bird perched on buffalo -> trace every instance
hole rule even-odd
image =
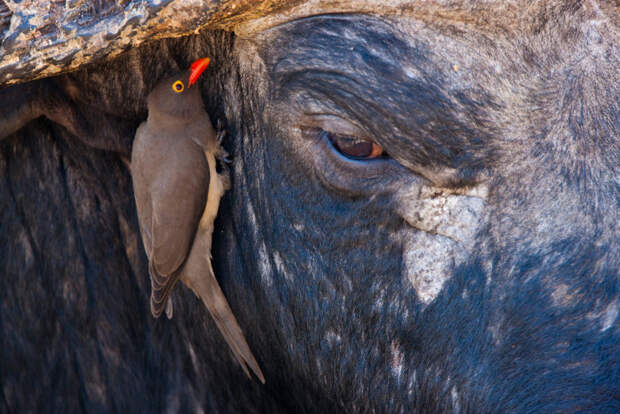
[[[193,63],[189,71],[181,72],[161,80],[147,97],[148,117],[138,128],[132,148],[131,171],[142,239],[148,258],[152,290],[150,303],[152,314],[158,318],[165,310],[168,317],[172,317],[173,309],[170,295],[177,281],[181,280],[187,286],[202,300],[244,371],[249,376],[248,366],[264,384],[264,376],[247,343],[243,333],[215,277],[211,263],[212,233],[221,198],[230,185],[227,173],[221,174],[216,171],[216,160],[226,157],[203,105],[199,87],[192,87],[210,62],[206,57]]]

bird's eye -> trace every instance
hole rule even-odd
[[[184,85],[182,81],[178,80],[173,83],[172,88],[174,92],[179,93],[183,92],[184,89]]]
[[[346,157],[357,160],[369,160],[379,158],[385,155],[382,147],[373,141],[361,139],[356,137],[332,133],[333,132],[322,131],[330,141],[336,150]]]

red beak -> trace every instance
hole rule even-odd
[[[206,69],[210,62],[210,58],[201,58],[192,63],[190,67],[189,85],[188,87],[193,85],[197,80],[204,70]]]

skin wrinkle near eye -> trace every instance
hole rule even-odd
[[[270,71],[269,111],[279,117],[288,112],[287,122],[277,122],[288,131],[296,151],[307,160],[325,188],[334,191],[329,194],[337,199],[345,198],[367,202],[377,194],[389,213],[403,218],[402,228],[394,233],[394,243],[402,247],[402,286],[412,286],[423,306],[431,303],[440,293],[455,268],[467,260],[473,247],[474,237],[482,223],[486,188],[482,181],[484,168],[492,163],[493,132],[488,125],[486,108],[493,107],[493,97],[471,93],[471,86],[465,83],[453,84],[440,65],[452,67],[454,60],[431,54],[433,50],[422,42],[400,40],[397,33],[390,33],[384,22],[369,16],[322,16],[275,29],[277,36],[266,34],[257,38],[258,49]],[[371,139],[381,145],[393,159],[388,161],[355,163],[341,159],[323,143],[319,146],[316,139],[294,130],[304,126],[317,127],[327,131]],[[469,66],[460,62],[460,73],[466,73]]]
[[[491,97],[485,95],[471,100],[466,90],[445,87],[440,68],[434,69],[429,59],[430,49],[420,42],[404,42],[384,20],[366,16],[320,16],[276,28],[264,34],[263,42],[295,39],[294,44],[278,44],[278,52],[267,56],[268,66],[272,67],[273,100],[301,109],[319,102],[325,112],[330,112],[359,123],[365,133],[358,137],[370,137],[402,165],[413,170],[439,185],[452,186],[475,182],[492,152],[490,134],[486,127],[484,108],[489,107]],[[445,170],[448,166],[451,173],[446,175],[425,174],[426,170]],[[380,93],[389,89],[391,94]],[[328,44],[330,53],[325,52]]]
[[[372,138],[367,136],[368,134],[359,126],[350,121],[335,115],[326,113],[307,113],[301,119],[300,123],[306,127],[313,127],[322,129],[322,130],[337,134],[351,136],[361,139],[365,139],[372,140]]]
[[[398,163],[401,169],[390,168],[385,164],[373,164],[367,162],[371,160],[356,160],[341,153],[329,139],[325,139],[322,131],[328,131],[333,134],[348,135],[367,141],[375,141],[375,137],[369,137],[362,127],[353,122],[336,115],[319,112],[318,106],[312,105],[312,111],[301,116],[300,127],[291,129],[307,137],[307,141],[317,140],[320,145],[314,148],[308,147],[306,151],[319,161],[318,171],[326,178],[331,175],[336,181],[344,183],[339,185],[328,178],[328,185],[336,184],[335,187],[343,189],[352,180],[346,180],[346,176],[351,175],[351,179],[359,181],[365,193],[371,196],[375,190],[371,182],[381,177],[381,191],[388,190],[390,186],[388,182],[390,177],[407,175],[404,167]],[[430,169],[425,167],[423,176],[433,182],[446,182],[457,173],[453,169],[439,168]],[[475,187],[463,188],[458,187],[447,190],[452,194],[465,194],[475,197],[486,197],[485,187],[479,185]],[[419,198],[432,197],[438,192],[434,187],[422,187],[422,189],[431,195],[420,193]],[[334,161],[329,164],[324,163],[329,159]],[[322,151],[327,151],[327,154],[316,154]],[[412,171],[415,175],[419,176],[418,171]],[[328,174],[330,170],[334,170],[334,174]],[[334,168],[328,167],[335,163]],[[389,160],[389,156],[383,160]],[[397,179],[402,185],[401,179]]]
[[[462,188],[440,188],[426,184],[424,180],[416,179],[406,174],[407,169],[379,169],[374,172],[378,187],[366,176],[372,164],[339,160],[332,149],[314,147],[309,153],[320,160],[317,170],[329,186],[335,185],[339,192],[351,190],[352,181],[363,183],[364,195],[370,199],[376,196],[376,191],[391,193],[396,205],[396,211],[414,230],[405,230],[403,261],[407,279],[416,292],[419,299],[425,306],[437,297],[455,266],[467,260],[487,194],[487,187],[483,184]],[[341,117],[320,113],[303,117],[305,124],[328,130],[343,132],[352,135],[363,136],[357,126]],[[382,303],[382,298],[378,297],[376,305]],[[437,169],[436,174],[446,174]],[[321,151],[329,151],[325,155]]]
[[[331,189],[343,196],[368,198],[380,193],[394,193],[394,187],[412,180],[419,180],[412,172],[407,170],[393,160],[383,159],[364,161],[349,159],[338,153],[327,139],[320,139],[314,144],[310,146],[306,152],[314,163],[316,173],[326,188]]]

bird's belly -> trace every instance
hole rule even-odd
[[[200,223],[200,227],[211,232],[213,231],[213,224],[218,212],[221,198],[225,191],[221,178],[216,170],[216,161],[214,155],[211,153],[205,152],[209,168],[210,175],[209,184],[208,196],[204,211]]]

